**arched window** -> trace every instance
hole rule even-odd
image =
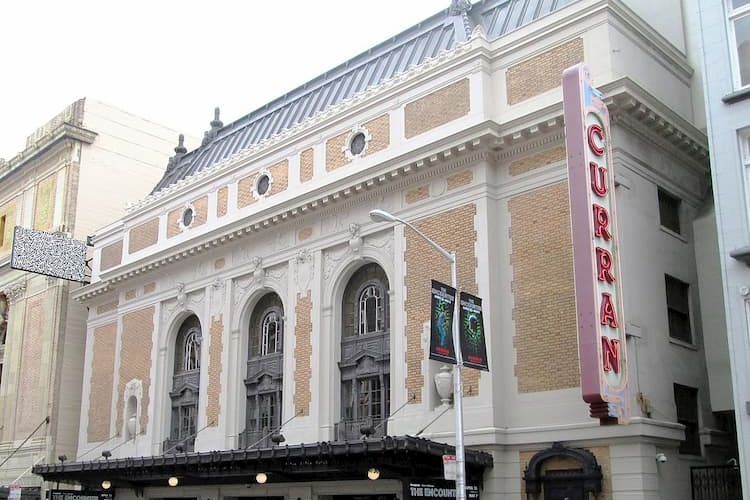
[[[358,439],[362,428],[369,428],[372,436],[384,436],[387,432],[386,423],[390,408],[390,351],[389,312],[387,296],[388,284],[387,276],[381,267],[373,263],[364,266],[357,270],[347,284],[342,302],[341,358],[339,364],[341,379],[341,421],[336,424],[336,439]]]
[[[246,388],[245,430],[240,433],[239,445],[242,449],[252,445],[258,447],[267,447],[274,446],[269,436],[280,427],[282,415],[283,354],[284,311],[282,301],[276,293],[268,293],[261,298],[253,309],[248,327],[249,343],[248,348]]]
[[[200,331],[196,329],[191,329],[186,336],[183,351],[184,354],[183,371],[187,372],[200,369]]]
[[[193,315],[185,320],[180,327],[174,345],[174,359],[172,389],[169,394],[172,409],[169,439],[164,441],[164,452],[175,453],[181,449],[185,451],[192,451],[197,431],[197,423],[200,383],[200,360],[202,333],[201,326],[197,316]]]

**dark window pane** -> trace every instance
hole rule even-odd
[[[669,333],[670,337],[686,342],[691,343],[692,339],[690,320],[689,299],[689,285],[671,276],[665,275],[666,295]]]
[[[677,422],[685,426],[685,439],[680,445],[679,450],[680,454],[701,455],[699,432],[697,389],[677,384],[674,384],[674,395],[677,414]]]
[[[732,6],[735,10],[736,9],[743,6],[750,5],[750,0],[732,0]]]
[[[661,190],[658,190],[659,211],[660,223],[662,226],[676,233],[680,233],[680,219],[679,215],[680,209],[680,200],[677,198],[672,196]]]

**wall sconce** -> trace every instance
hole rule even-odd
[[[380,475],[380,473],[379,469],[372,467],[374,468],[370,468],[367,472],[367,477],[371,480],[375,480],[379,479]]]
[[[107,490],[109,490],[111,487],[112,486],[110,481],[108,480],[103,480],[101,484],[102,489]]]
[[[179,481],[177,477],[173,476],[170,476],[168,480],[168,485],[171,487],[175,487],[178,485]]]
[[[260,473],[257,473],[255,478],[257,483],[262,484],[266,483],[268,478],[267,474],[263,472],[258,472]]]
[[[59,461],[64,463],[68,459],[67,455],[63,454],[61,455],[59,455],[58,458]]]
[[[665,463],[668,461],[667,456],[663,453],[658,453],[655,455],[655,459],[657,463]]]
[[[102,451],[101,456],[105,458],[106,459],[108,459],[112,456],[111,451],[107,450],[103,450],[105,451]]]

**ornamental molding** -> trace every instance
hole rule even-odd
[[[24,298],[27,286],[25,281],[11,284],[1,290],[5,296],[9,304],[13,304],[21,300]]]

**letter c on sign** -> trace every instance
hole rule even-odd
[[[590,148],[595,155],[600,157],[604,155],[605,149],[605,140],[603,131],[600,125],[596,124],[593,124],[589,126],[587,134],[588,138],[588,143]]]

